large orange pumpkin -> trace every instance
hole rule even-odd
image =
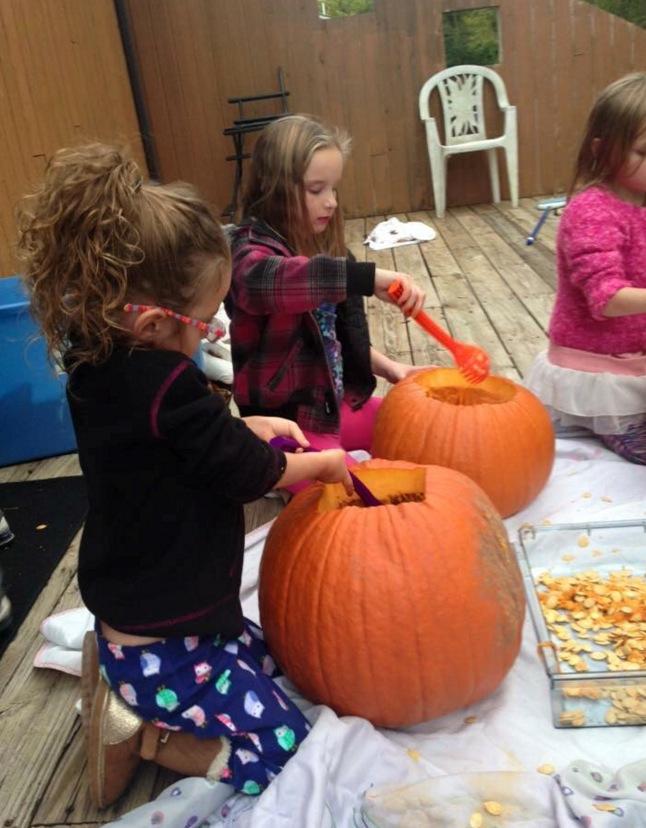
[[[312,701],[330,705],[337,713],[363,716],[379,726],[402,727],[437,717],[483,698],[496,689],[514,661],[519,650],[524,612],[522,577],[499,516],[482,490],[466,476],[446,468],[373,459],[352,469],[384,505],[367,508],[356,498],[348,498],[341,485],[314,484],[294,497],[274,523],[267,538],[260,569],[259,599],[261,621],[270,651],[297,688]]]
[[[503,517],[508,517],[525,507],[539,494],[549,477],[554,459],[555,444],[553,428],[547,410],[532,393],[509,379],[491,376],[478,385],[469,384],[458,370],[441,368],[414,374],[399,382],[386,396],[377,414],[372,450],[373,456],[450,467],[468,475],[483,488]]]

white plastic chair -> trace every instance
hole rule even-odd
[[[425,82],[419,96],[420,117],[425,125],[436,212],[438,217],[444,217],[446,205],[446,169],[449,156],[460,153],[485,150],[487,154],[494,204],[500,202],[500,189],[498,165],[496,151],[499,146],[505,151],[512,205],[518,206],[518,176],[516,107],[509,104],[504,83],[497,73],[486,67],[474,65],[460,65],[448,68],[434,75]],[[484,80],[490,81],[494,88],[498,106],[504,114],[504,127],[502,135],[491,138],[487,137],[483,101],[483,88]],[[441,143],[436,121],[429,113],[429,104],[432,92],[437,87],[442,105],[445,133],[445,143]]]

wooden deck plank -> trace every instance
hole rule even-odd
[[[345,222],[345,241],[348,248],[358,261],[365,261],[366,255],[366,248],[363,243],[365,236],[365,219],[362,218],[358,219],[350,219]]]
[[[493,230],[503,239],[507,242],[522,260],[554,290],[556,283],[556,275],[554,267],[554,255],[540,241],[532,245],[526,245],[526,234],[520,232],[518,226],[514,224],[504,212],[498,209],[493,205],[479,205],[473,208],[474,212],[490,225]]]
[[[545,341],[555,282],[554,246],[558,217],[550,217],[533,248],[523,244],[539,215],[533,199],[523,199],[517,209],[507,203],[452,209],[439,221],[432,212],[409,213],[407,219],[431,224],[438,233],[435,241],[378,252],[368,250],[362,239],[384,216],[353,220],[346,223],[346,239],[358,261],[374,261],[377,266],[409,273],[427,292],[426,310],[458,339],[479,344],[490,352],[496,372],[514,378],[521,376]],[[42,642],[39,623],[52,612],[81,605],[76,577],[77,535],[0,662],[0,815],[11,828],[97,828],[154,796],[175,777],[151,765],[143,766],[127,795],[116,807],[99,813],[90,804],[84,777],[85,764],[83,738],[74,706],[80,691],[78,680],[58,672],[32,668],[33,658]],[[393,358],[418,364],[452,364],[451,356],[413,322],[404,319],[396,308],[371,298],[366,303],[373,344]],[[0,469],[0,483],[81,473],[76,455],[72,454]],[[280,500],[264,498],[244,508],[249,530],[275,516],[283,506]],[[380,379],[377,393],[385,393],[389,385]]]
[[[517,225],[522,234],[526,238],[536,225],[540,217],[540,212],[535,206],[541,199],[522,199],[517,208],[508,203],[504,203],[494,206]],[[548,250],[551,254],[555,254],[556,232],[558,224],[558,217],[551,213],[540,231],[538,244]]]
[[[471,286],[505,346],[521,376],[525,374],[536,354],[545,345],[545,333],[527,307],[524,299],[545,296],[552,297],[554,291],[521,258],[504,239],[498,236],[482,218],[468,208],[459,208],[449,211],[468,233],[487,259],[489,266],[470,267],[467,274]]]
[[[448,329],[456,339],[482,347],[489,353],[494,371],[507,375],[516,375],[516,367],[472,284],[471,280],[487,283],[495,281],[495,270],[471,235],[449,211],[442,219],[434,218],[434,224],[455,262],[456,267],[449,272],[433,277],[443,305]],[[434,272],[432,245],[438,240],[431,243],[428,261],[430,270]]]

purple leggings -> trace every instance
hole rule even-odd
[[[607,448],[630,462],[637,464],[646,465],[646,422],[630,427],[625,434],[617,435],[597,435]]]

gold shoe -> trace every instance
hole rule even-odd
[[[108,807],[122,795],[133,777],[141,760],[140,751],[144,721],[112,692],[107,684],[99,678],[96,687],[87,729],[87,757],[88,779],[92,802],[99,808]]]
[[[230,741],[226,737],[201,739],[190,733],[163,730],[143,720],[115,694],[100,676],[97,639],[94,632],[87,632],[83,644],[82,689],[82,720],[86,735],[87,769],[91,800],[97,808],[106,808],[117,800],[125,791],[133,777],[142,758],[186,776],[204,776],[217,781],[228,764],[231,751]]]
[[[93,701],[99,677],[99,662],[97,638],[95,631],[87,631],[83,639],[82,652],[81,691],[81,720],[87,736]]]

